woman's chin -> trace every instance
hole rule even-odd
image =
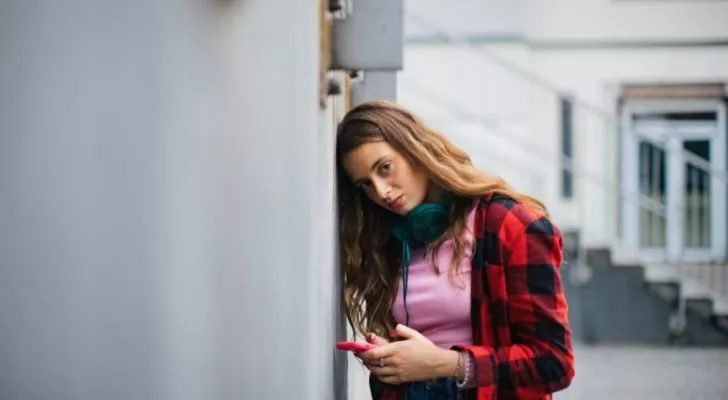
[[[395,211],[395,212],[400,215],[405,216],[415,208],[410,205],[405,205],[398,210]]]

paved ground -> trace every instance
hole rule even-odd
[[[558,400],[600,400],[605,399],[633,400],[651,399],[728,400],[728,349],[692,349],[633,347],[586,347],[580,346],[575,349],[577,370],[575,379],[567,390],[554,396]]]
[[[728,400],[728,349],[687,349],[622,346],[618,347],[605,346],[591,347],[577,346],[575,350],[576,354],[576,376],[570,387],[554,396],[556,400],[712,400]],[[364,382],[365,374],[355,366],[350,373],[350,400],[370,399]]]

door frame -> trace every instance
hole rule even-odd
[[[726,104],[719,100],[704,100],[672,99],[667,100],[627,100],[621,110],[621,143],[622,165],[620,175],[622,194],[620,203],[621,207],[622,247],[630,253],[632,258],[645,263],[682,262],[709,262],[726,260],[727,214],[728,202],[726,198],[726,174],[711,173],[710,184],[710,247],[706,249],[683,248],[683,218],[674,218],[681,215],[684,199],[685,159],[683,152],[683,140],[709,140],[711,171],[726,171],[727,146],[726,137]],[[640,192],[639,181],[639,139],[634,129],[632,116],[651,112],[716,112],[716,127],[712,129],[702,126],[689,127],[658,123],[640,131],[640,135],[651,138],[665,150],[666,196],[666,248],[640,248],[640,207],[634,200]]]

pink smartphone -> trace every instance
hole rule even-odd
[[[343,341],[336,343],[336,348],[340,350],[350,351],[357,352],[363,352],[371,350],[377,347],[376,345],[369,343],[363,342]]]

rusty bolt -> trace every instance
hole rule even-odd
[[[327,94],[331,96],[334,95],[340,95],[342,91],[341,86],[336,80],[332,79],[331,78],[328,82]]]
[[[329,11],[333,13],[339,12],[343,9],[343,5],[341,4],[341,0],[329,0]]]

